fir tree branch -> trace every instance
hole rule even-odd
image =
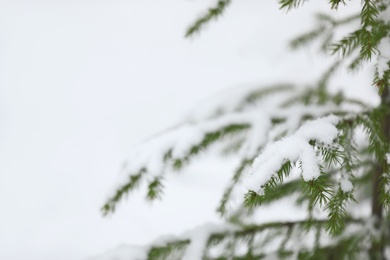
[[[227,204],[229,201],[231,197],[235,184],[237,184],[240,180],[244,171],[253,161],[253,159],[244,159],[241,163],[240,165],[235,172],[230,183],[228,187],[225,191],[220,201],[217,211],[221,216],[225,216],[227,209]]]
[[[173,163],[172,164],[173,169],[178,170],[182,169],[182,167],[189,163],[192,157],[199,154],[199,153],[205,151],[209,147],[216,142],[220,140],[228,135],[234,135],[246,130],[251,127],[249,124],[232,124],[224,127],[216,131],[212,132],[206,133],[203,139],[199,144],[192,146],[190,150],[187,155],[182,158],[172,158]]]
[[[280,9],[284,9],[288,11],[294,8],[296,8],[302,5],[306,0],[279,0]]]
[[[147,193],[146,198],[148,201],[152,201],[156,199],[161,199],[161,198],[163,191],[162,177],[161,176],[157,176],[159,177],[155,177],[151,182],[149,182],[147,189]]]
[[[104,216],[109,215],[107,214],[112,213],[115,211],[117,203],[125,196],[131,191],[137,188],[141,182],[142,178],[146,173],[146,168],[142,168],[138,174],[132,175],[129,178],[129,182],[128,182],[117,189],[114,195],[110,198],[108,200],[103,206],[101,210]]]
[[[317,23],[319,24],[316,29],[314,29],[297,37],[290,41],[290,47],[293,49],[301,48],[309,44],[322,37],[321,51],[327,52],[330,44],[333,39],[334,32],[338,27],[346,25],[360,18],[360,14],[355,14],[338,20],[334,19],[329,15],[324,13],[317,13],[316,16]]]
[[[362,8],[360,16],[361,16],[361,25],[362,23],[363,27],[372,26],[374,25],[376,21],[379,14],[379,11],[375,2],[378,2],[374,0],[363,0],[362,3]]]
[[[148,260],[159,260],[178,259],[182,259],[183,256],[186,248],[187,248],[191,241],[189,240],[183,240],[181,241],[176,241],[167,243],[167,245],[163,246],[156,246],[151,248],[148,253]]]
[[[247,94],[244,99],[242,103],[237,107],[241,108],[246,104],[250,104],[260,100],[266,96],[278,93],[291,92],[295,91],[296,89],[293,85],[289,84],[281,84],[277,85],[273,85],[269,87],[260,88],[253,91]]]
[[[324,26],[319,26],[319,27],[313,30],[299,36],[290,41],[290,43],[289,44],[292,49],[297,49],[307,45],[311,43],[318,38],[323,35],[326,30],[326,27]]]
[[[333,9],[338,9],[338,8],[340,4],[341,3],[345,5],[345,1],[343,0],[331,0],[329,1],[331,5],[332,10]]]
[[[232,0],[218,0],[217,4],[213,7],[208,9],[208,11],[202,16],[195,21],[187,30],[185,34],[185,37],[190,37],[201,30],[204,26],[210,22],[211,20],[219,18],[230,4]]]
[[[362,28],[351,33],[347,36],[345,37],[337,43],[332,45],[331,48],[332,54],[339,54],[343,57],[349,56],[353,51],[357,49],[361,43],[362,42],[361,38],[364,30]]]
[[[328,216],[329,221],[324,229],[331,234],[340,234],[346,226],[344,222],[347,216],[347,212],[346,208],[348,201],[353,200],[353,196],[351,192],[343,192],[340,187],[334,195],[325,208],[329,211]]]

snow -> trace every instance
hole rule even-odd
[[[209,223],[202,226],[187,232],[183,234],[181,238],[186,239],[190,239],[191,243],[186,249],[185,253],[181,259],[196,260],[202,259],[203,254],[210,234],[214,233],[218,233],[232,231],[236,230],[239,228],[227,224],[221,225],[211,224]]]
[[[333,104],[329,104],[322,106],[306,105],[300,104],[292,106],[287,109],[274,108],[272,111],[270,108],[269,112],[272,116],[278,118],[283,117],[281,118],[286,118],[285,127],[289,134],[294,133],[300,126],[300,122],[302,118],[306,115],[310,115],[314,118],[322,117],[323,115],[331,113],[340,109]],[[347,108],[346,111],[350,111]]]
[[[226,114],[231,112],[236,111],[242,108],[244,102],[250,94],[263,89],[268,88],[284,86],[287,92],[291,92],[292,85],[287,85],[279,84],[281,85],[270,86],[264,87],[258,84],[246,84],[239,87],[224,89],[224,91],[215,95],[214,97],[206,99],[201,102],[197,103],[195,107],[188,114],[185,118],[187,121],[194,122],[211,118],[219,115]],[[287,90],[290,88],[290,91]]]
[[[383,78],[384,72],[389,70],[390,69],[388,64],[390,61],[390,37],[388,34],[387,36],[383,38],[377,46],[378,50],[377,65],[376,64],[379,78]],[[390,12],[389,1],[385,1],[387,2],[387,8],[381,11],[379,14],[378,18],[388,25],[390,24]]]
[[[390,184],[387,183],[386,185],[385,183],[385,187],[383,188],[385,188],[385,192],[389,194],[390,194]]]
[[[285,162],[289,161],[293,163],[300,160],[302,164],[302,176],[305,181],[308,181],[320,177],[319,160],[316,153],[308,142],[311,140],[315,140],[326,145],[331,145],[338,134],[338,130],[335,126],[339,119],[335,116],[329,116],[327,117],[321,118],[304,123],[294,134],[267,146],[255,160],[252,166],[250,175],[246,180],[247,189],[259,192],[261,186],[265,185],[280,168]]]
[[[387,247],[386,245],[384,253],[386,258],[390,258],[390,247]]]
[[[296,137],[297,136],[307,141],[307,142],[311,140],[315,140],[328,145],[332,144],[334,140],[337,136],[338,132],[337,128],[335,126],[339,122],[339,118],[335,116],[331,115],[326,117],[306,122],[302,125],[296,133]]]
[[[344,177],[343,176],[340,180],[340,187],[343,192],[347,193],[352,191],[353,190],[353,186],[352,182],[348,179],[347,179]]]
[[[384,72],[389,70],[389,66],[388,63],[390,60],[390,37],[384,37],[380,42],[378,45],[378,50],[379,52],[377,60],[377,66],[378,74],[379,78],[383,78]]]
[[[178,236],[163,236],[158,238],[148,246],[128,246],[124,245],[109,251],[99,256],[86,259],[87,260],[143,260],[147,259],[148,250],[154,246],[165,246],[168,242],[190,240],[190,244],[185,248],[185,252],[182,259],[191,260],[198,260],[202,258],[210,234],[230,232],[237,230],[239,228],[229,224],[219,224],[207,223],[192,229]]]
[[[387,24],[389,24],[390,22],[390,10],[389,5],[390,1],[387,0],[383,1],[387,4],[387,8],[383,10],[379,13],[378,18]]]
[[[130,260],[143,260],[147,259],[147,256],[149,247],[137,246],[132,246],[122,245],[107,252],[98,256],[89,258],[85,260],[125,260],[123,259]]]
[[[312,147],[306,144],[303,148],[303,150],[300,155],[301,164],[302,172],[302,176],[304,180],[304,181],[308,181],[317,179],[321,174],[319,167],[319,160],[317,157],[315,152],[314,152]]]
[[[323,144],[331,144],[337,134],[337,130],[334,125],[338,123],[338,118],[334,116],[329,116],[320,120],[313,120],[299,126],[303,117],[309,115],[315,118],[339,110],[334,104],[328,104],[321,106],[295,104],[286,108],[280,107],[295,95],[299,95],[305,92],[309,88],[297,87],[293,95],[291,91],[292,85],[282,89],[280,93],[266,94],[248,105],[243,103],[250,94],[263,89],[255,89],[251,87],[241,89],[238,95],[233,98],[228,95],[230,100],[235,100],[231,104],[225,105],[224,110],[220,109],[219,98],[212,106],[220,113],[213,116],[198,115],[173,128],[158,134],[134,148],[132,154],[129,158],[118,182],[111,193],[115,192],[116,187],[120,187],[128,182],[128,176],[137,175],[142,169],[146,169],[146,177],[150,179],[172,173],[171,164],[164,156],[171,150],[172,160],[186,158],[191,148],[201,143],[206,134],[214,132],[230,125],[247,125],[251,127],[238,136],[244,140],[238,152],[242,159],[251,159],[257,157],[253,165],[253,171],[265,172],[258,181],[248,185],[252,188],[260,183],[256,190],[261,193],[259,187],[269,180],[286,160],[294,161],[301,160],[302,164],[302,177],[307,181],[317,178],[320,174],[318,167],[319,161],[308,142],[313,139]],[[257,158],[259,151],[285,131],[290,134],[296,133],[290,137],[276,142],[273,146],[262,152],[262,156]],[[272,118],[282,118],[286,120],[275,127],[271,123]],[[263,161],[268,162],[256,170]],[[224,140],[231,143],[233,137]],[[229,113],[224,113],[220,111],[232,111]],[[278,153],[281,157],[276,156]]]
[[[150,180],[157,176],[164,176],[173,173],[172,163],[164,158],[166,153],[171,152],[172,160],[187,158],[188,154],[192,147],[200,144],[207,133],[211,133],[230,125],[246,125],[251,126],[237,136],[235,140],[243,140],[238,152],[241,159],[249,159],[256,158],[251,168],[244,173],[247,177],[243,179],[242,183],[233,187],[232,200],[227,203],[228,209],[234,209],[241,203],[245,193],[249,190],[254,190],[262,194],[261,186],[265,184],[285,162],[300,162],[301,175],[305,181],[313,180],[321,174],[319,169],[320,159],[308,141],[315,140],[322,145],[328,145],[332,144],[338,133],[335,126],[339,119],[335,116],[320,117],[334,111],[341,110],[331,103],[321,106],[295,104],[285,108],[281,106],[293,98],[294,94],[298,96],[309,90],[303,87],[297,88],[293,95],[290,86],[277,93],[264,95],[245,106],[244,102],[250,94],[263,89],[243,88],[237,96],[228,100],[236,100],[223,108],[231,113],[220,112],[212,116],[196,117],[164,132],[158,134],[133,149],[132,156],[128,159],[125,167],[122,171],[121,178],[110,194],[114,194],[116,188],[127,184],[129,175],[137,174],[143,169],[147,170],[143,177]],[[308,121],[300,126],[302,118],[308,115],[319,119]],[[270,121],[275,118],[285,120],[275,126]],[[283,132],[287,132],[288,137],[275,141]],[[233,136],[222,140],[228,142],[233,142]],[[212,107],[219,109],[219,99]]]
[[[241,147],[239,153],[240,157],[248,159],[252,158],[257,155],[259,148],[265,144],[268,139],[268,133],[271,127],[271,122],[270,118],[264,111],[258,110],[255,116],[256,116],[255,120],[252,122],[251,127],[244,142]]]
[[[253,122],[262,122],[263,118],[256,113],[252,112],[250,113],[234,113],[230,114],[203,122],[199,122],[198,124],[188,123],[177,127],[161,134],[155,137],[133,149],[132,156],[127,160],[128,162],[125,167],[124,174],[137,174],[142,168],[146,168],[149,175],[156,176],[164,172],[166,165],[164,161],[164,156],[168,151],[172,150],[173,159],[182,159],[186,157],[192,147],[199,144],[203,139],[207,133],[211,133],[217,131],[222,128],[234,124],[249,124]],[[248,147],[252,153],[254,148]]]
[[[50,260],[81,259],[120,244],[146,244],[160,234],[180,232],[200,223],[217,219],[213,211],[219,194],[230,176],[226,176],[233,157],[214,165],[211,160],[201,160],[199,165],[167,182],[163,204],[145,205],[142,194],[136,194],[110,218],[102,218],[99,210],[105,199],[105,194],[117,177],[118,168],[124,157],[129,159],[120,176],[125,178],[144,163],[150,164],[151,175],[160,175],[165,169],[159,156],[148,156],[136,147],[134,156],[126,157],[133,144],[179,121],[194,103],[218,92],[231,93],[225,88],[231,86],[238,90],[227,99],[222,95],[219,103],[205,102],[195,108],[201,119],[215,117],[217,109],[222,113],[243,109],[241,102],[249,91],[279,80],[297,83],[313,81],[327,65],[325,59],[316,57],[309,51],[291,53],[286,46],[286,41],[311,25],[311,10],[320,9],[328,3],[307,3],[303,11],[292,12],[288,15],[279,11],[277,1],[244,1],[232,6],[230,13],[211,25],[198,38],[191,40],[182,39],[184,28],[202,11],[210,5],[209,1],[156,0],[144,1],[125,1],[55,0],[19,1],[5,0],[0,2],[0,57],[0,112],[1,128],[0,203],[3,210],[0,225],[0,259],[17,260]],[[376,93],[366,78],[340,75],[331,88],[346,86],[346,92],[370,102],[376,98]],[[325,111],[316,111],[314,107],[291,107],[291,113],[272,110],[277,100],[270,98],[262,109],[270,116],[278,113],[288,117],[288,121],[269,132],[275,136],[287,129],[297,130],[298,117],[289,117],[291,114],[307,112],[321,117]],[[264,141],[259,136],[241,152],[250,157]],[[176,144],[175,156],[185,154],[188,142]],[[248,132],[248,136],[257,131],[265,134],[257,123]],[[193,131],[190,124],[183,128],[183,138]],[[177,204],[183,200],[184,193],[188,202],[177,211]],[[196,142],[196,133],[205,133],[195,128],[190,142]],[[118,248],[119,254],[112,252],[113,257],[120,257],[126,246]],[[156,146],[162,149],[170,145],[171,139]],[[143,247],[128,247],[133,251],[142,253]],[[270,17],[275,21],[271,26],[263,22]],[[295,24],[286,31],[286,24]],[[357,90],[357,82],[363,86]]]

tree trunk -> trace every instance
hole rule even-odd
[[[385,167],[384,162],[379,162],[375,172],[372,177],[372,186],[373,190],[372,203],[372,216],[374,216],[376,221],[376,228],[382,228],[383,212],[383,208],[379,201],[380,191],[379,193],[380,182],[382,174],[386,171]],[[381,120],[382,130],[386,141],[389,142],[390,138],[390,115],[389,111],[390,105],[390,95],[388,86],[386,86],[381,95],[381,106],[385,108],[385,113]],[[371,248],[370,256],[372,260],[386,259],[384,253],[384,237],[382,236],[379,241],[374,241]]]

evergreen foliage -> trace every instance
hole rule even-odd
[[[317,25],[314,30],[304,34],[291,41],[291,47],[300,48],[312,43],[319,43],[322,51],[337,58],[336,62],[311,86],[282,85],[244,89],[232,104],[218,107],[207,117],[188,122],[154,138],[136,150],[125,170],[128,175],[102,208],[103,214],[115,212],[118,203],[130,192],[146,183],[146,198],[151,201],[162,197],[165,175],[182,168],[217,142],[223,144],[241,160],[222,196],[217,212],[230,224],[223,230],[208,233],[205,241],[195,241],[197,236],[174,239],[158,245],[150,245],[147,259],[188,259],[188,247],[198,244],[202,259],[292,259],[386,259],[386,250],[390,250],[390,164],[390,97],[389,93],[390,61],[390,0],[362,0],[360,13],[337,20],[326,14],[316,14]],[[327,89],[329,79],[342,65],[356,71],[362,66],[370,66],[373,59],[375,64],[373,83],[381,97],[381,104],[376,107],[369,106],[360,101],[347,98],[342,93],[332,94]],[[292,222],[254,223],[249,220],[260,206],[276,203],[287,196],[299,206],[307,209],[306,219]],[[220,17],[230,4],[231,0],[218,0],[216,6],[211,8],[188,29],[185,36],[191,36],[199,31],[212,20]],[[360,20],[360,27],[335,42],[334,35],[338,28]],[[306,1],[298,0],[280,0],[280,9],[291,10],[301,6]],[[340,4],[348,5],[347,1],[329,0],[329,9],[337,9]],[[371,208],[370,214],[356,214],[356,210],[369,204]]]

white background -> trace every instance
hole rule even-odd
[[[277,1],[237,0],[220,20],[211,24],[199,35],[190,39],[184,39],[185,28],[204,10],[215,2],[203,0],[1,0],[0,5],[0,260],[58,260],[81,259],[98,254],[121,244],[144,244],[163,234],[178,233],[201,223],[218,220],[214,210],[222,188],[229,177],[225,170],[231,163],[214,163],[209,159],[190,168],[186,173],[168,183],[163,202],[149,205],[143,201],[144,193],[137,194],[122,204],[114,216],[103,218],[99,210],[113,185],[120,167],[133,144],[180,121],[197,103],[230,87],[239,87],[245,84],[279,82],[311,82],[327,64],[323,58],[318,58],[315,48],[291,54],[286,40],[314,25],[310,10],[319,9],[328,10],[327,4],[311,4],[300,10],[289,13],[279,11]],[[344,82],[350,95],[376,98],[369,81],[341,75],[336,87]],[[358,88],[349,82],[360,82]]]

